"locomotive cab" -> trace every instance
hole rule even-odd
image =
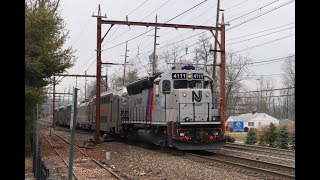
[[[213,81],[209,75],[204,71],[196,70],[191,66],[184,66],[180,68],[174,68],[173,70],[159,76],[154,82],[154,100],[153,121],[163,122],[167,125],[165,132],[168,138],[167,140],[168,145],[183,150],[219,149],[224,145],[226,141],[222,133],[220,118],[217,118],[217,109],[212,109],[212,93]]]

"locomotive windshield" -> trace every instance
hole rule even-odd
[[[202,88],[202,81],[198,80],[186,81],[188,80],[175,80],[173,83],[174,89],[189,89],[198,88]]]

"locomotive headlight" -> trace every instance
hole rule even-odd
[[[188,75],[188,79],[191,79],[192,77],[192,75]]]
[[[188,73],[188,75],[191,75],[192,74],[190,70]]]
[[[209,91],[207,94],[206,92],[206,97],[209,97],[210,95]]]
[[[186,97],[187,95],[186,91],[185,93],[184,91],[182,94],[183,97]]]

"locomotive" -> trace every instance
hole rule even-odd
[[[213,80],[206,71],[200,70],[196,70],[194,66],[187,65],[174,67],[170,70],[140,79],[123,87],[114,90],[101,93],[100,118],[100,130],[112,135],[116,135],[129,140],[135,140],[149,142],[165,147],[169,147],[176,148],[180,150],[206,150],[219,149],[226,143],[226,139],[222,131],[222,125],[220,117],[219,110],[212,108],[212,98]],[[95,130],[95,96],[90,101],[82,103],[78,105],[77,118],[77,127],[91,130]],[[62,114],[56,116],[55,122],[60,125],[69,125],[65,122],[70,117],[69,106],[65,106],[55,110],[55,113]]]

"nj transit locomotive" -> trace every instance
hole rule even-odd
[[[218,109],[212,109],[212,92],[213,82],[211,77],[205,71],[197,70],[192,66],[181,66],[165,72],[139,80],[119,89],[103,93],[101,93],[100,130],[110,134],[117,135],[130,140],[137,140],[151,142],[158,145],[176,148],[182,150],[202,150],[219,149],[225,144],[226,140],[222,132],[222,126]],[[77,127],[86,128],[91,130],[95,130],[95,97],[88,102],[79,105],[77,116]],[[63,124],[64,120],[61,116],[55,115],[57,124]],[[61,113],[60,109],[54,113]],[[66,117],[70,111],[64,114]],[[67,110],[64,106],[62,111]]]

